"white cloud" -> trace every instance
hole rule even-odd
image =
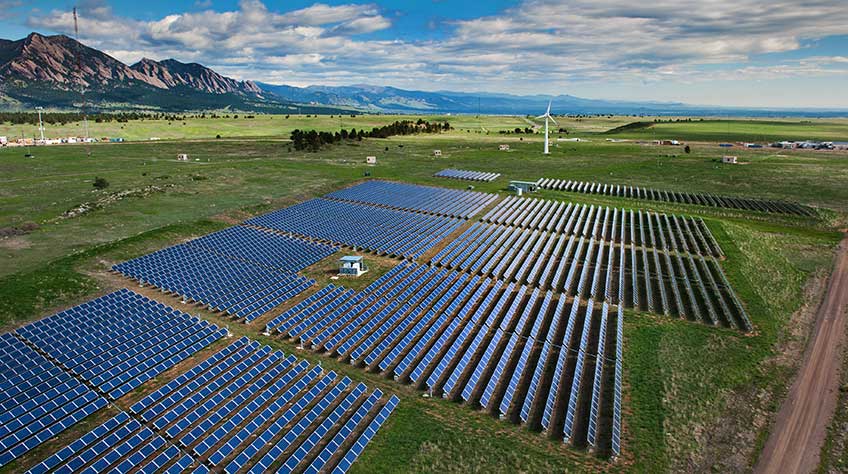
[[[807,42],[828,36],[848,34],[848,9],[841,0],[806,0],[768,4],[760,0],[658,0],[640,3],[609,0],[528,0],[497,15],[446,23],[445,38],[428,41],[376,40],[366,35],[391,28],[393,22],[374,4],[329,5],[320,3],[297,10],[281,12],[258,0],[242,0],[237,10],[220,12],[208,10],[170,15],[148,22],[117,16],[105,4],[94,2],[81,6],[81,36],[85,42],[130,62],[143,56],[201,62],[235,77],[277,83],[338,85],[364,82],[425,89],[499,90],[504,91],[566,93],[572,85],[605,82],[703,82],[731,77],[830,76],[845,74],[844,65],[848,58],[840,56],[775,61],[767,66],[751,60],[760,54],[796,51]],[[73,30],[71,14],[58,11],[29,19],[31,26],[67,33]]]

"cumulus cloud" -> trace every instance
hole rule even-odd
[[[118,16],[103,2],[92,0],[80,7],[82,40],[130,62],[133,55],[201,62],[239,78],[294,84],[329,84],[374,83],[429,89],[558,91],[570,84],[604,81],[703,81],[745,75],[767,78],[788,75],[830,76],[845,73],[845,56],[809,58],[764,65],[753,61],[760,55],[798,50],[818,38],[848,34],[848,9],[841,0],[805,0],[767,4],[761,0],[659,0],[637,3],[614,0],[527,0],[496,15],[440,23],[446,33],[437,40],[376,40],[373,33],[392,29],[391,17],[375,4],[330,5],[321,3],[293,11],[276,11],[274,5],[257,0],[242,0],[237,9],[229,11],[206,10],[169,15],[149,22]],[[31,27],[67,33],[73,30],[71,14],[58,11],[29,19]]]

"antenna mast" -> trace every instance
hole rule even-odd
[[[79,33],[77,12],[77,8],[73,7],[74,28],[76,44],[76,61],[78,77],[80,82],[81,109],[83,117],[85,134],[84,141],[86,148],[86,153],[89,158],[91,154],[89,144],[89,132],[87,120],[85,95],[84,91],[85,85],[83,79],[81,51],[81,45],[79,42]]]

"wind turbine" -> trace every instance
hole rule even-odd
[[[548,124],[548,120],[552,121],[554,124],[559,125],[550,114],[551,110],[551,102],[550,100],[548,105],[546,113],[535,118],[539,119],[544,118],[545,120],[545,135],[544,154],[549,154],[549,143],[548,139],[549,133]]]

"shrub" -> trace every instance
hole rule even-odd
[[[100,177],[96,177],[93,184],[94,188],[101,190],[106,188],[109,187],[109,182],[104,178]]]

